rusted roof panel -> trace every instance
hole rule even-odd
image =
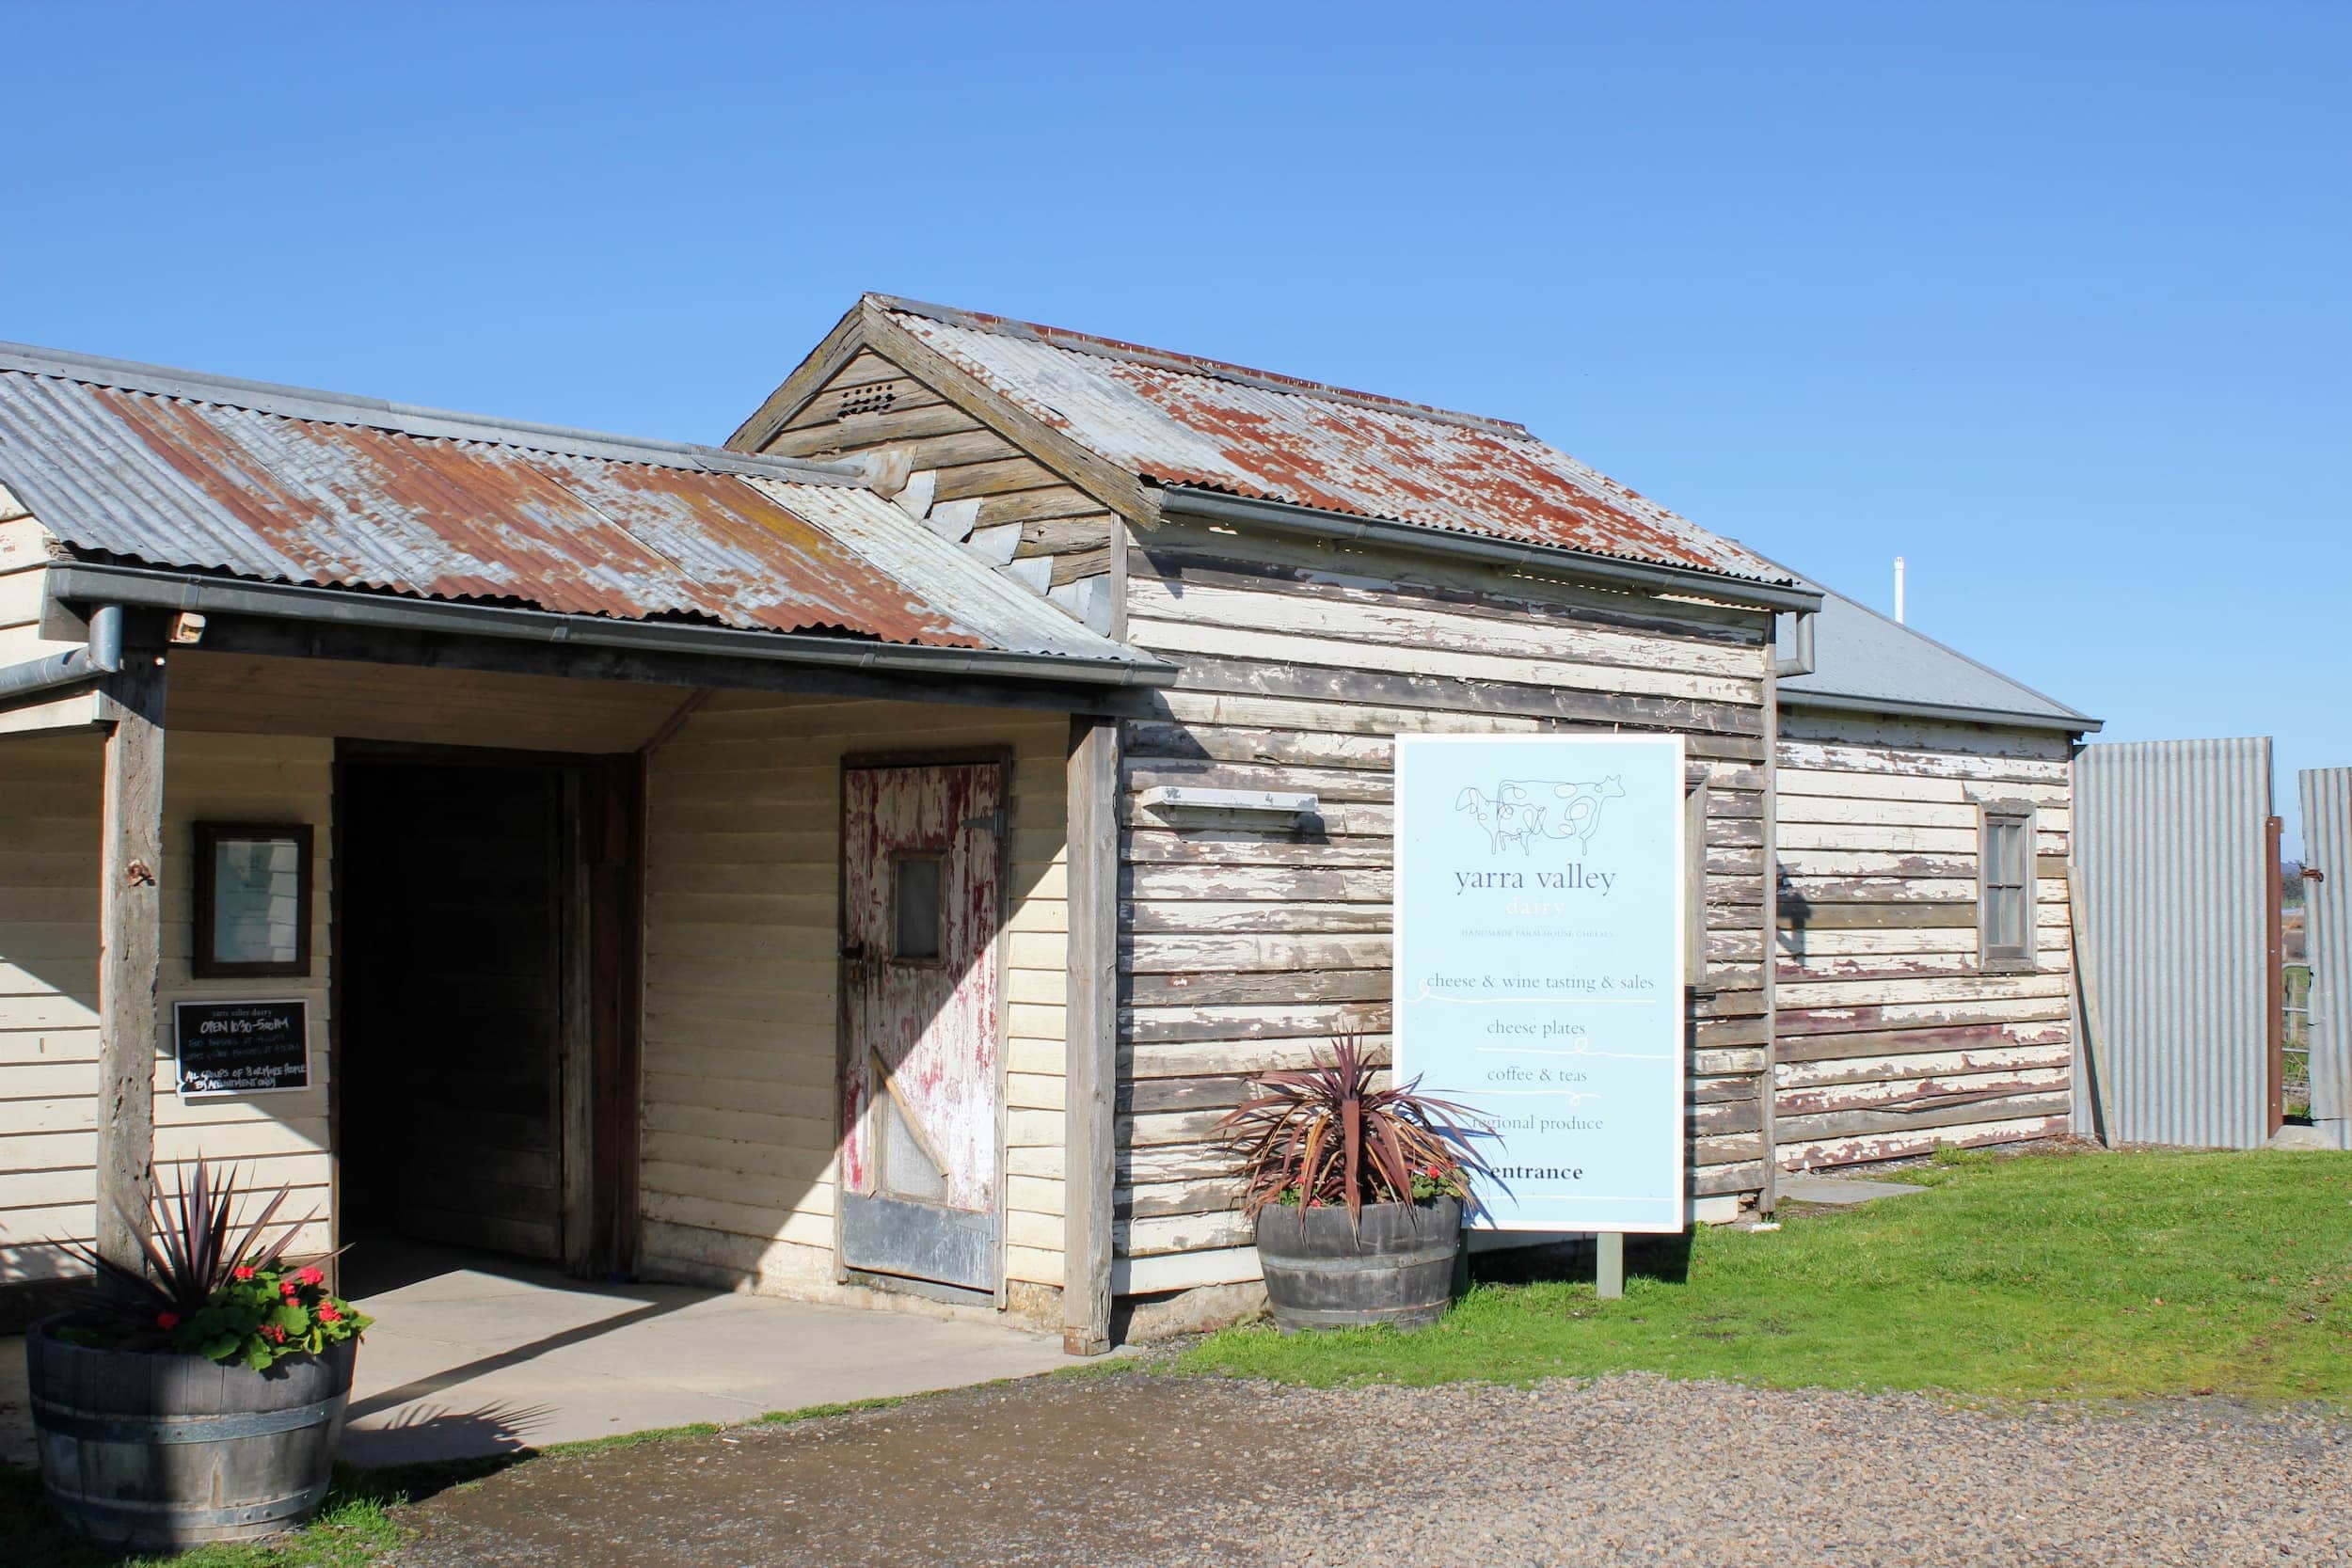
[[[1334,512],[1774,582],[1788,582],[1787,574],[1737,543],[1706,531],[1550,446],[1518,425],[1043,326],[876,296],[898,324],[1013,403],[1117,467],[1159,484],[1194,486]]]
[[[0,346],[0,479],[76,553],[263,579],[638,621],[676,620],[737,629],[836,635],[902,644],[1110,657],[1124,651],[970,559],[866,488],[815,466],[417,411],[287,388],[268,388]]]

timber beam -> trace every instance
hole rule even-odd
[[[126,653],[124,667],[104,684],[117,714],[104,742],[102,817],[99,1101],[95,1127],[96,1244],[100,1257],[131,1269],[141,1268],[154,1152],[154,1079],[160,1030],[161,872],[163,862],[166,666],[160,650],[142,648]]]

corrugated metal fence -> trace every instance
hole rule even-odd
[[[2074,859],[2083,902],[2082,1011],[2096,1117],[2080,1125],[2100,1128],[2107,1141],[2233,1148],[2260,1147],[2271,1132],[2269,1014],[2272,933],[2266,930],[2272,749],[2269,737],[2103,744],[2085,748],[2075,761]]]
[[[2315,1131],[2332,1148],[2352,1148],[2352,768],[2303,770],[2298,776],[2304,836],[2303,863],[2322,874],[2318,879],[2306,881],[2306,941],[2313,978],[2310,1000],[2310,1116]]]

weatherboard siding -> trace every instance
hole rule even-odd
[[[2067,738],[2045,731],[2005,730],[1783,708],[1777,784],[1779,922],[1775,943],[1778,1035],[1775,1073],[1775,1153],[1784,1169],[1819,1169],[1924,1152],[1943,1143],[1974,1147],[2067,1132],[2072,1097],[2071,943],[2063,864],[2072,822]],[[2035,812],[2037,960],[2031,974],[1986,974],[1979,958],[1979,806],[1986,801],[2026,801]]]
[[[251,1185],[293,1188],[283,1215],[307,1221],[295,1250],[320,1253],[329,1248],[328,1009],[331,741],[268,739],[167,729],[160,994],[162,1024],[155,1053],[155,1158],[166,1185],[197,1155],[240,1167]],[[92,1238],[97,1096],[100,820],[102,736],[83,735],[0,741],[0,797],[23,804],[0,822],[0,1283],[58,1277],[74,1272],[48,1243]],[[310,977],[262,981],[192,979],[192,824],[200,819],[309,822],[314,826],[312,967]],[[311,1086],[299,1091],[182,1102],[176,1094],[169,1028],[174,1001],[265,995],[305,998],[311,1023]]]
[[[1130,537],[1126,607],[1129,641],[1182,665],[1180,680],[1122,726],[1121,987],[1114,1286],[1123,1294],[1146,1294],[1257,1279],[1258,1266],[1215,1126],[1258,1071],[1304,1065],[1336,1027],[1360,1027],[1379,1050],[1389,1046],[1394,736],[1410,733],[1681,732],[1709,786],[1705,855],[1709,989],[1692,1007],[1691,1191],[1704,1218],[1728,1218],[1763,1185],[1762,1107],[1765,1061],[1763,790],[1766,620],[1760,613],[1597,593],[1536,578],[1458,568],[1388,552],[1322,549],[1170,523]],[[1156,785],[1313,792],[1322,807],[1314,829],[1268,828],[1263,819],[1171,818],[1142,802]]]
[[[834,1284],[841,765],[847,757],[1010,754],[1010,798],[1002,888],[1006,1269],[1013,1311],[1059,1323],[1051,1293],[1061,1282],[1066,858],[1063,715],[723,694],[697,710],[649,760],[640,1267],[646,1275],[813,1297],[859,1295]]]

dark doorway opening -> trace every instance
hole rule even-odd
[[[633,990],[629,867],[631,769],[612,760],[349,746],[338,761],[334,1111],[339,1236],[397,1236],[560,1262],[577,1273],[601,1275],[626,1270],[632,1150],[622,1146],[634,1130]]]

